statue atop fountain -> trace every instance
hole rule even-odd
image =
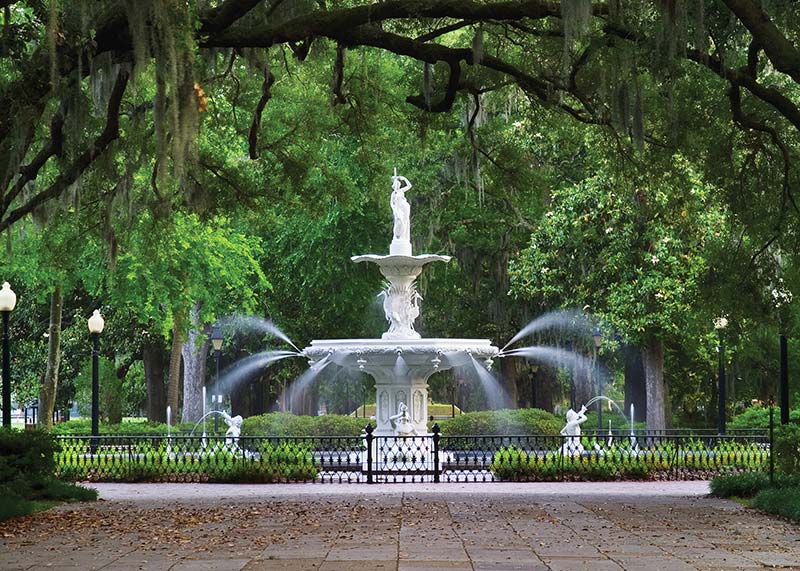
[[[395,173],[392,177],[392,191],[390,199],[390,204],[394,215],[393,238],[390,248],[390,255],[397,255],[412,256],[412,249],[410,237],[410,206],[405,196],[405,192],[413,187],[406,177],[397,175],[396,168]]]

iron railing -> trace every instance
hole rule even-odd
[[[64,479],[104,481],[258,482],[463,482],[652,479],[696,479],[736,471],[767,471],[770,460],[770,438],[759,435],[683,435],[640,432],[575,437],[555,435],[443,436],[434,424],[433,434],[403,437],[373,435],[370,425],[360,437],[242,437],[234,439],[217,436],[57,436],[61,451],[56,454],[57,474]]]

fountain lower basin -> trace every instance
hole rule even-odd
[[[487,339],[428,338],[428,339],[344,339],[315,340],[301,352],[310,360],[311,367],[332,364],[362,371],[373,377],[376,383],[376,427],[374,434],[378,436],[396,435],[396,431],[391,418],[403,403],[407,405],[413,434],[428,434],[428,378],[436,372],[450,369],[457,366],[472,365],[474,361],[484,360],[490,368],[492,359],[500,350]]]

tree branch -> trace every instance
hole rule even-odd
[[[786,36],[780,31],[761,8],[761,3],[750,0],[722,0],[750,32],[755,40],[761,45],[769,59],[777,70],[790,76],[795,82],[800,83],[800,52]]]
[[[265,65],[264,72],[264,80],[262,84],[262,94],[257,104],[251,124],[248,137],[249,149],[249,157],[254,160],[258,158],[258,152],[257,143],[259,130],[263,111],[267,103],[272,98],[271,88],[276,78]]]
[[[51,119],[50,134],[50,138],[29,164],[22,166],[19,172],[19,177],[0,203],[0,217],[7,211],[11,203],[23,189],[25,185],[35,179],[41,169],[51,156],[60,156],[62,152],[63,143],[64,107],[63,102]]]
[[[70,185],[75,182],[86,169],[92,164],[94,160],[104,152],[111,142],[117,139],[119,135],[119,114],[121,102],[129,79],[129,71],[120,68],[107,107],[107,115],[105,127],[95,140],[63,171],[49,187],[35,195],[25,203],[12,211],[0,221],[0,232],[18,220],[30,213],[43,203],[58,196]]]

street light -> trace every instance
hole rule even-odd
[[[218,322],[213,326],[210,338],[216,362],[216,376],[214,385],[217,391],[219,391],[219,378],[220,356],[224,338],[223,336],[222,329]],[[214,427],[215,435],[218,431],[219,425],[219,414],[214,414]],[[221,404],[222,394],[217,394],[216,399],[215,410],[217,410],[217,405]],[[212,394],[212,400],[215,398]]]
[[[539,364],[532,364],[529,366],[530,388],[531,400],[530,404],[531,408],[535,408],[537,403],[536,392],[536,375],[539,370]]]
[[[719,343],[717,348],[719,360],[718,365],[718,434],[726,434],[726,385],[724,361],[724,351],[723,332],[728,324],[728,319],[722,316],[714,319],[714,327],[718,334]]]
[[[9,315],[16,305],[16,295],[10,287],[9,282],[4,282],[0,291],[0,312],[2,313],[3,331],[2,370],[2,425],[5,427],[11,427],[11,390],[10,367],[9,332]]]
[[[602,343],[602,333],[599,327],[595,327],[592,334],[594,345],[595,374],[598,388],[598,396],[602,395],[603,390],[598,359],[598,351]],[[602,399],[598,399],[597,405],[598,415],[598,431],[602,431],[603,427],[602,414]]]
[[[91,415],[91,432],[93,445],[92,448],[93,452],[96,445],[96,439],[99,435],[99,336],[102,332],[104,328],[104,320],[98,309],[95,309],[92,315],[88,320],[88,328],[92,338],[92,392]]]

